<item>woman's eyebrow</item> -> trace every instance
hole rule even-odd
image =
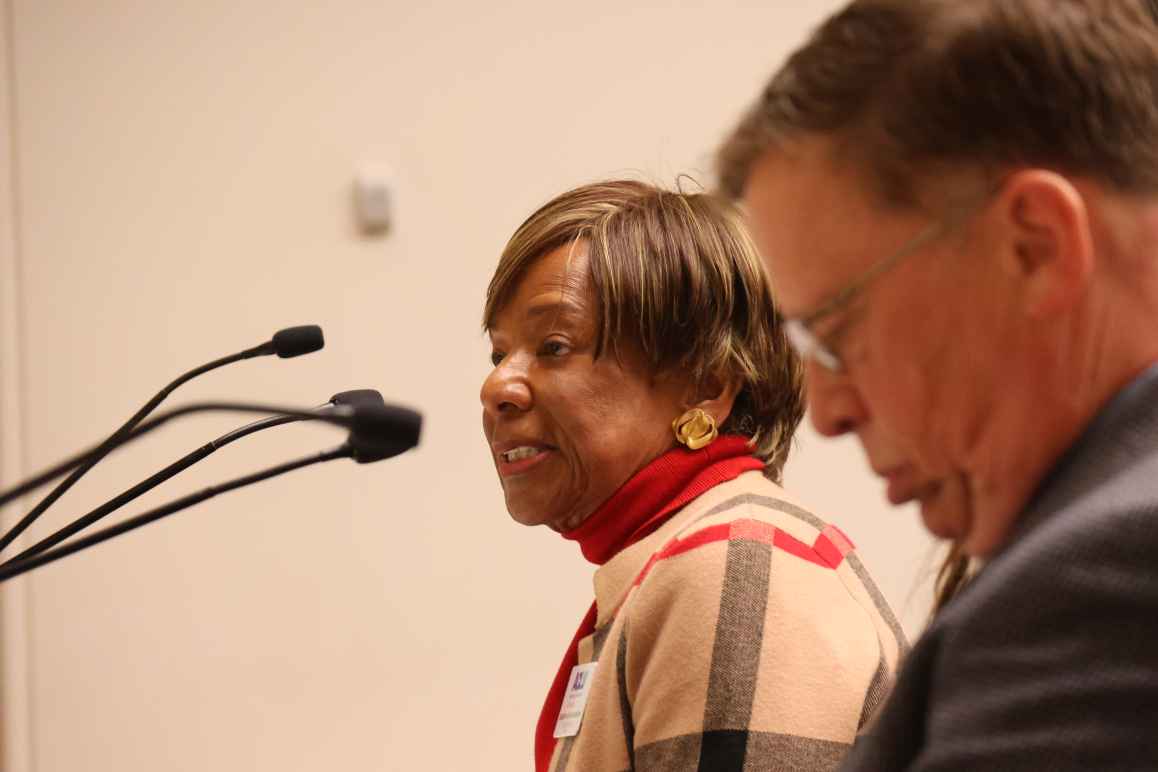
[[[544,317],[551,317],[558,318],[579,315],[582,311],[581,307],[575,302],[568,298],[533,303],[526,311],[524,317],[528,321]]]

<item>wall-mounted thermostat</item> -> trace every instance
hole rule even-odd
[[[393,185],[389,174],[381,169],[364,169],[356,175],[354,185],[354,203],[356,220],[362,232],[368,235],[380,235],[390,229],[393,213]]]

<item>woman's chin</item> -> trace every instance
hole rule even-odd
[[[532,517],[518,516],[512,514],[511,517],[517,524],[524,526],[534,526],[547,525],[547,523],[541,519]]]
[[[526,526],[531,526],[550,525],[552,519],[548,514],[544,514],[542,509],[523,505],[519,502],[514,502],[508,499],[507,504],[508,512],[512,520],[521,525]]]
[[[562,513],[546,510],[542,508],[518,506],[518,503],[508,499],[508,512],[513,521],[521,525],[528,526],[545,526],[559,533],[564,533],[578,527],[586,519],[585,514],[573,511]]]

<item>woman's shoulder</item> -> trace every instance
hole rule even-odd
[[[625,605],[622,630],[629,654],[639,658],[646,652],[667,651],[661,643],[671,631],[680,630],[681,645],[691,651],[714,652],[719,635],[741,636],[745,650],[762,651],[769,631],[781,661],[827,663],[840,672],[839,680],[862,702],[870,685],[879,683],[882,694],[905,645],[893,632],[900,630],[886,606],[884,614],[875,608],[873,595],[860,580],[852,565],[852,546],[842,533],[792,500],[780,487],[756,473],[716,486],[707,506],[652,554]],[[778,673],[785,684],[798,684],[797,669]]]
[[[834,542],[834,546],[845,553],[852,548],[851,543],[836,526],[816,514],[785,489],[765,476],[761,471],[749,471],[732,480],[714,487],[689,504],[675,539],[685,539],[703,531],[720,536],[733,533],[758,540],[773,529],[782,533],[780,542],[788,545],[796,541],[810,545],[821,542],[821,551],[828,552],[827,543]],[[700,540],[708,537],[701,535]]]
[[[662,572],[669,580],[684,584],[683,592],[704,587],[708,578],[726,571],[757,572],[783,570],[780,554],[828,574],[841,565],[854,547],[839,529],[809,511],[782,488],[758,471],[751,471],[714,487],[689,504],[678,518],[679,522],[659,541],[635,583],[642,586],[654,572]],[[751,559],[739,559],[743,553],[751,553]]]
[[[813,513],[776,483],[755,470],[716,487],[689,506],[691,510],[677,532],[657,548],[636,581],[640,593],[640,609],[655,611],[671,604],[688,604],[740,591],[753,597],[762,596],[770,612],[783,613],[791,617],[822,617],[834,623],[839,617],[858,628],[868,620],[881,637],[892,638],[898,654],[908,646],[900,625],[857,556],[852,542],[839,528]]]

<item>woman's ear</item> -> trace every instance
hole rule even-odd
[[[715,419],[717,426],[724,426],[731,414],[737,397],[742,388],[741,378],[735,377],[710,376],[692,390],[686,404],[687,409],[699,408],[703,410]]]

